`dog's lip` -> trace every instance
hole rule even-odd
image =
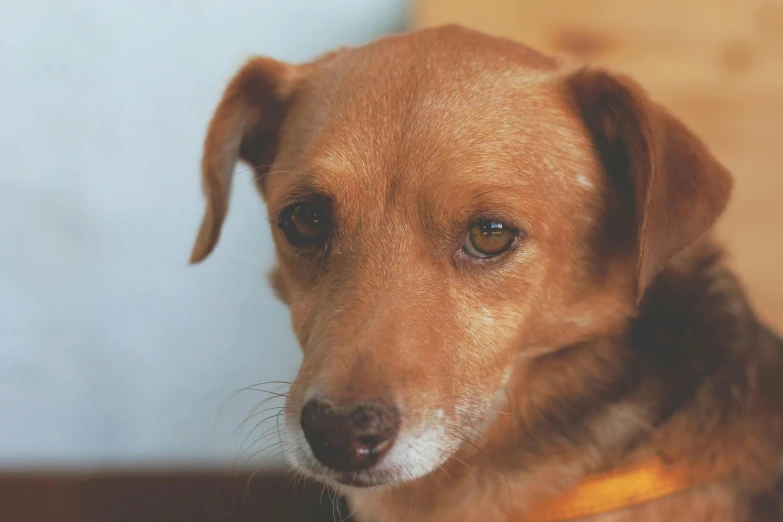
[[[341,484],[346,486],[364,489],[384,485],[386,482],[371,479],[363,478],[359,475],[351,473],[343,473],[331,478]]]

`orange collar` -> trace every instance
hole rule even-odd
[[[691,467],[681,466],[667,466],[661,460],[656,458],[633,466],[590,476],[573,488],[556,497],[549,499],[538,504],[526,520],[530,522],[555,522],[596,515],[634,506],[679,493],[714,480],[717,474],[695,473]]]

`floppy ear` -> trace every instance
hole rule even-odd
[[[567,81],[568,89],[589,132],[613,189],[607,225],[611,229],[608,239],[622,242],[632,246],[635,258],[634,290],[637,304],[648,286],[670,259],[705,233],[714,223],[728,202],[733,182],[729,173],[710,153],[705,146],[690,130],[647,97],[640,87],[628,78],[612,75],[604,71],[586,68],[570,74]]]
[[[254,58],[245,64],[230,82],[223,95],[210,122],[204,144],[202,163],[202,187],[206,200],[206,211],[190,259],[190,263],[196,263],[206,258],[216,245],[227,212],[233,172],[236,162],[241,159],[252,165],[258,178],[267,173],[275,154],[278,128],[282,121],[286,103],[292,89],[295,67],[267,58]]]

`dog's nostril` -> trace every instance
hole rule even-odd
[[[368,468],[375,464],[391,447],[399,427],[399,417],[395,409],[379,403],[364,403],[356,405],[337,407],[323,401],[312,400],[307,402],[302,409],[300,421],[304,434],[315,456],[322,464],[339,471],[356,471]]]
[[[357,439],[360,444],[368,448],[372,448],[376,446],[377,445],[377,441],[376,437],[372,436],[370,436],[364,435],[366,436],[361,436]]]

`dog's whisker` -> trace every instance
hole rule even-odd
[[[432,473],[431,476],[438,486],[440,491],[442,491],[444,490],[443,486],[436,476],[436,473]],[[443,469],[442,465],[440,465],[439,464],[438,469],[442,471]]]
[[[337,519],[335,513],[335,500],[337,496],[337,494],[335,491],[333,496],[329,490],[327,493],[329,496],[331,502],[332,508],[332,510],[333,522],[337,522]]]
[[[275,417],[278,437],[280,437],[280,429],[279,420],[280,416],[283,412],[283,410],[282,410],[278,412],[278,413]]]
[[[273,400],[282,398],[285,399],[285,397],[277,396],[279,395],[274,395],[260,401],[255,405],[254,406],[249,413],[250,415],[254,414],[257,410]]]
[[[264,392],[270,394],[273,398],[283,397],[283,398],[287,397],[287,393],[282,393],[272,392],[254,387],[262,385],[266,383],[259,383],[253,385],[241,388],[229,395],[229,397],[225,399],[219,408],[218,412],[218,416],[219,416],[226,404],[231,400],[241,393],[245,391],[253,391]]]
[[[271,437],[267,437],[263,442],[259,442],[255,445],[247,448],[247,451],[253,451],[246,460],[246,461],[251,459],[267,451],[271,448],[277,445],[286,444],[290,444],[290,440],[284,439]],[[271,435],[277,435],[272,433]]]
[[[252,418],[249,416],[244,420],[235,428],[235,432],[238,431],[238,433],[236,436],[232,436],[230,440],[232,443],[235,438],[239,441],[239,449],[240,451],[248,439],[257,428],[262,424],[271,418],[271,414],[270,416],[261,420],[256,422],[250,433],[246,437],[245,430],[249,421]]]
[[[274,391],[256,387],[253,386],[246,387],[239,391],[253,391],[261,393],[265,393],[271,396],[276,397],[287,397],[288,395],[287,393]]]
[[[246,418],[243,420],[237,428],[240,428],[256,417],[264,413],[271,411],[284,410],[286,405],[281,405],[269,406],[262,409],[258,409],[265,405],[270,401],[266,400],[260,402],[253,407]]]
[[[246,436],[242,435],[242,441],[240,445],[240,450],[247,442],[247,441],[258,428],[268,421],[280,414],[280,412],[276,413],[278,414],[273,414],[268,416],[256,424]]]
[[[294,383],[292,381],[282,380],[269,380],[271,381],[266,381],[255,383],[248,386],[250,387],[265,386],[271,384],[280,384],[290,386]]]
[[[243,430],[247,423],[253,418],[257,416],[267,412],[276,410],[280,410],[284,408],[284,406],[277,406],[271,407],[253,413],[241,422],[234,430],[229,440],[233,440],[236,435],[238,431]],[[248,437],[252,434],[252,430],[248,435]]]
[[[286,490],[290,489],[292,484],[299,477],[299,472],[295,470],[288,482],[286,486]]]
[[[258,467],[261,467],[268,462],[273,460],[277,457],[277,453],[272,453],[275,452],[286,451],[288,448],[284,441],[278,441],[264,447],[255,452],[247,459],[248,463],[253,460],[258,456],[264,454],[266,454],[253,464]]]
[[[496,413],[497,414],[504,415],[513,416],[513,413],[509,412],[501,411],[491,408],[490,408],[492,412]]]
[[[305,484],[307,477],[299,470],[293,470],[293,476],[288,485],[287,488],[293,484],[293,489],[296,491],[297,486],[301,486]]]
[[[337,513],[340,519],[340,522],[344,522],[345,518],[344,520],[340,503],[341,498],[336,495],[335,494],[336,499]]]
[[[276,432],[270,430],[274,430],[274,425],[266,430],[263,434],[257,437],[248,447],[249,448],[257,447],[259,445],[265,444],[277,438],[277,440],[281,440]]]
[[[479,450],[478,446],[477,446],[467,437],[458,430],[455,429],[457,428],[452,428],[453,432],[452,434],[456,436],[459,439],[466,443],[471,445],[472,446],[477,450]]]
[[[242,467],[246,467],[249,463],[259,455],[265,452],[278,449],[287,447],[286,441],[277,441],[255,451],[247,457],[245,459],[243,462]],[[260,459],[255,465],[257,466],[269,459],[271,453],[266,456]]]
[[[241,388],[236,391],[232,393],[223,401],[218,409],[217,418],[221,415],[223,410],[229,401],[230,401],[242,392],[251,390],[260,391],[267,391],[265,390],[260,390],[254,387],[274,383],[278,383],[290,385],[287,381],[270,381],[267,383],[260,383],[254,384],[250,386]],[[276,394],[277,395],[283,395],[287,397],[287,394]]]
[[[287,400],[287,397],[276,394],[277,395],[271,395],[262,400],[255,404],[251,410],[250,409],[249,415],[253,415],[257,411],[268,403],[280,399]]]
[[[453,454],[450,458],[454,459],[455,461],[460,463],[469,469],[473,472],[476,473],[476,472],[475,468],[474,468],[463,461],[454,455]]]
[[[250,490],[250,484],[255,476],[259,473],[262,468],[264,463],[285,454],[290,448],[284,447],[278,454],[272,455],[268,458],[262,459],[254,468],[247,480],[245,491],[245,500],[247,500],[247,496]]]
[[[279,436],[279,434],[273,430],[277,427],[273,425],[266,428],[263,432],[259,434],[256,438],[251,444],[252,445],[256,444],[260,441],[262,437]],[[265,422],[272,419],[272,415],[263,420]],[[272,414],[275,416],[278,414]]]
[[[413,492],[411,488],[405,488],[407,489],[409,494],[408,499],[408,510],[405,517],[406,522],[409,518],[412,511],[413,503]]]
[[[474,438],[481,444],[487,444],[484,438],[486,434],[477,427],[468,424],[463,427],[469,431],[469,433],[472,433]]]
[[[284,448],[274,454],[272,454],[258,462],[253,471],[248,478],[246,487],[246,491],[249,491],[249,487],[251,482],[255,476],[259,473],[264,465],[265,464],[270,461],[280,457],[286,454],[290,449],[289,447],[282,447]]]
[[[346,520],[350,520],[353,516],[358,510],[360,506],[360,501],[358,498],[355,503],[356,505],[349,513],[346,519]]]
[[[321,505],[322,501],[323,494],[325,489],[327,488],[327,484],[325,483],[324,482],[321,493],[319,497],[319,506]]]
[[[451,475],[448,471],[445,466],[441,465],[439,465],[439,468],[444,472],[451,483],[452,485],[456,485],[455,484],[454,480]]]

